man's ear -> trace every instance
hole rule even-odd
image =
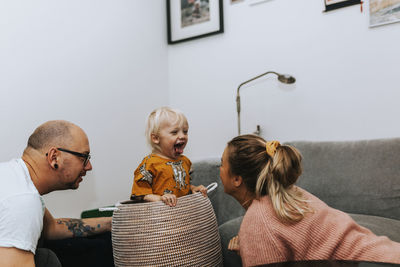
[[[57,154],[59,153],[56,147],[51,147],[46,154],[47,160],[50,166],[51,164],[52,168],[58,168],[57,162]],[[56,165],[57,167],[55,167]]]
[[[159,144],[160,140],[159,142],[159,136],[153,133],[151,133],[151,141],[156,144]]]
[[[233,185],[236,187],[240,187],[243,183],[243,178],[240,176],[234,176],[233,179]]]

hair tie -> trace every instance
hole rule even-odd
[[[276,151],[277,147],[281,146],[279,141],[267,141],[266,144],[266,151],[269,156],[273,157]]]

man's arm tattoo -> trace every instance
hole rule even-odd
[[[72,232],[74,238],[75,237],[81,237],[86,236],[92,234],[94,234],[95,227],[91,227],[90,225],[85,225],[82,220],[78,219],[61,219],[57,220],[58,225],[59,224],[64,224],[67,226],[68,230]]]

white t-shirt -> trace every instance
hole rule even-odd
[[[13,247],[29,251],[35,253],[38,240],[40,237],[43,226],[43,220],[45,208],[44,202],[33,183],[29,174],[27,167],[22,159],[14,159],[8,162],[4,162],[0,163],[0,247]]]

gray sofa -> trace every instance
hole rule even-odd
[[[335,142],[315,142],[297,141],[287,143],[298,148],[303,156],[303,174],[299,179],[297,185],[305,189],[318,197],[332,207],[342,210],[350,214],[357,223],[368,228],[378,235],[384,235],[400,243],[400,138]],[[207,185],[213,182],[218,182],[218,188],[210,194],[210,199],[214,208],[218,222],[223,251],[224,265],[230,267],[241,266],[240,257],[234,253],[227,250],[228,241],[238,233],[244,210],[231,196],[225,194],[219,176],[220,158],[211,159],[194,162],[193,167],[193,184],[200,184]]]

